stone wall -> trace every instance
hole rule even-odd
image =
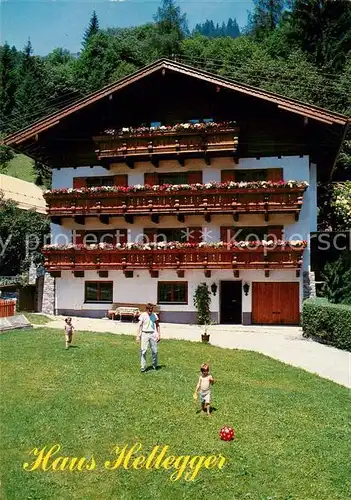
[[[316,290],[315,273],[310,271],[307,271],[303,272],[303,299],[312,298],[316,297]]]
[[[55,315],[55,279],[49,273],[45,273],[44,278],[43,290],[42,303],[41,312],[46,314]]]

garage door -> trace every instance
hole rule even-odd
[[[282,282],[264,283],[254,282],[252,293],[252,322],[255,324],[299,324],[300,319],[299,308],[299,283]]]

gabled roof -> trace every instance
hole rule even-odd
[[[87,106],[151,74],[161,71],[171,71],[186,75],[231,90],[276,104],[278,108],[316,120],[330,125],[333,124],[344,126],[351,122],[349,118],[341,114],[333,112],[270,92],[248,85],[177,62],[165,59],[161,59],[122,79],[101,89],[50,115],[6,137],[3,141],[4,145],[15,146],[27,140],[36,135],[53,127],[66,117]]]
[[[12,200],[16,202],[19,208],[26,210],[33,210],[46,215],[46,203],[41,188],[37,186],[33,183],[9,176],[0,174],[0,190],[3,194],[5,200]]]

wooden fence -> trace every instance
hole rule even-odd
[[[4,300],[0,299],[0,318],[14,316],[16,313],[16,300]]]

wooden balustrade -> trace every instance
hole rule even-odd
[[[0,318],[9,317],[15,316],[16,312],[16,300],[8,300],[0,299]]]
[[[96,153],[99,159],[124,157],[127,156],[140,156],[153,154],[188,153],[212,151],[229,151],[236,152],[238,144],[238,138],[239,128],[235,127],[224,127],[223,129],[198,131],[188,131],[184,130],[156,132],[142,135],[124,134],[120,136],[105,135],[92,137],[94,141],[98,146]]]
[[[248,189],[242,188],[229,190],[224,188],[199,191],[178,191],[170,192],[150,191],[130,192],[126,193],[118,192],[81,193],[77,196],[71,193],[60,194],[52,193],[45,194],[49,215],[58,217],[82,215],[86,216],[113,215],[125,215],[176,214],[194,215],[209,214],[272,213],[294,213],[296,218],[301,210],[304,188],[275,187],[277,188],[266,188]]]
[[[246,269],[261,269],[265,270],[276,269],[300,269],[303,248],[293,249],[287,246],[270,249],[266,247],[237,249],[217,248],[193,248],[153,250],[138,249],[122,250],[115,249],[111,250],[65,249],[47,249],[43,251],[45,258],[45,266],[48,271],[55,271],[70,270],[74,271],[101,270],[127,270],[147,269],[151,270],[170,269],[184,270],[189,269],[231,269],[235,270]]]

